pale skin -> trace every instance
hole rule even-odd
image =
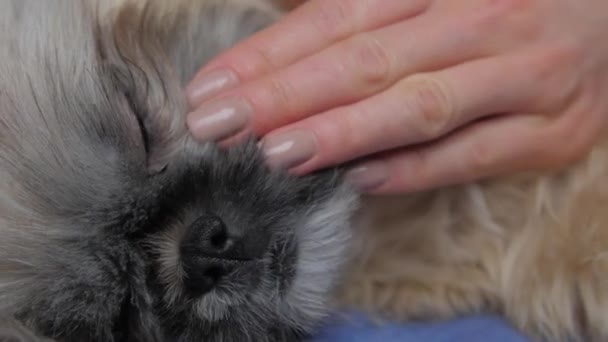
[[[309,0],[274,25],[230,49],[202,68],[186,90],[193,110],[186,118],[190,129],[196,139],[217,141],[227,146],[250,134],[260,137],[270,165],[300,175],[331,166],[344,165],[350,168],[349,180],[363,190],[374,194],[394,194],[420,191],[522,171],[539,170],[564,166],[583,157],[600,137],[608,119],[608,0]]]

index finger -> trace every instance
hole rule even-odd
[[[200,84],[205,82],[205,75],[210,72],[217,74],[218,70],[232,73],[236,80],[244,82],[308,56],[325,48],[335,42],[357,33],[377,28],[418,15],[428,7],[430,0],[309,0],[281,19],[275,24],[242,41],[218,56],[197,73],[187,88],[188,95],[192,106],[197,106],[210,97],[209,88]],[[197,91],[203,88],[207,91]],[[216,93],[220,89],[213,89]]]

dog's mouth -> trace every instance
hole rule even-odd
[[[186,292],[195,305],[198,316],[210,322],[215,322],[226,318],[229,312],[236,307],[242,307],[248,303],[254,306],[260,305],[265,306],[280,300],[287,295],[295,277],[297,265],[297,240],[291,239],[280,239],[271,243],[266,253],[262,257],[251,260],[208,260],[218,262],[217,265],[205,270],[204,280],[191,278],[184,283]]]
[[[228,259],[206,258],[195,264],[200,265],[209,265],[194,272],[186,268],[186,272],[189,276],[184,283],[186,289],[192,297],[227,296],[247,297],[247,294],[254,294],[261,291],[269,291],[281,296],[288,290],[296,274],[297,260],[297,243],[294,237],[287,239],[279,239],[270,245],[266,254],[260,258],[252,259]]]

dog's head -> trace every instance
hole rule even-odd
[[[176,13],[163,16],[134,7],[105,17],[72,1],[45,2],[13,0],[0,4],[0,44],[6,48],[0,54],[0,321],[9,320],[35,334],[63,341],[288,341],[308,331],[326,312],[330,293],[344,261],[349,234],[348,221],[357,199],[334,170],[297,178],[266,168],[253,140],[227,150],[192,141],[183,123],[187,108],[181,90],[184,71],[177,62],[194,51],[183,47],[195,43],[208,53],[237,36],[226,36],[226,25],[233,25],[232,34],[242,33],[249,12],[221,5],[213,11],[201,4],[179,20]],[[200,34],[172,42],[175,26]],[[185,24],[192,21],[195,12],[198,31]]]

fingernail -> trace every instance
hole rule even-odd
[[[231,70],[225,69],[217,69],[219,70],[214,70],[198,78],[189,85],[186,90],[189,102],[192,106],[196,106],[218,94],[220,92],[238,84],[238,78]]]
[[[267,162],[272,168],[283,168],[288,169],[299,165],[311,159],[315,154],[317,149],[314,137],[310,131],[292,131],[268,137],[262,142],[262,147],[266,156]]]
[[[365,163],[352,169],[346,173],[346,181],[363,191],[371,190],[380,186],[387,181],[389,176],[388,169],[385,163],[378,161]]]
[[[247,124],[252,111],[251,108],[247,102],[238,98],[226,98],[210,102],[201,107],[188,115],[188,122],[189,128],[194,137],[202,141],[217,141],[234,135],[245,128]]]

